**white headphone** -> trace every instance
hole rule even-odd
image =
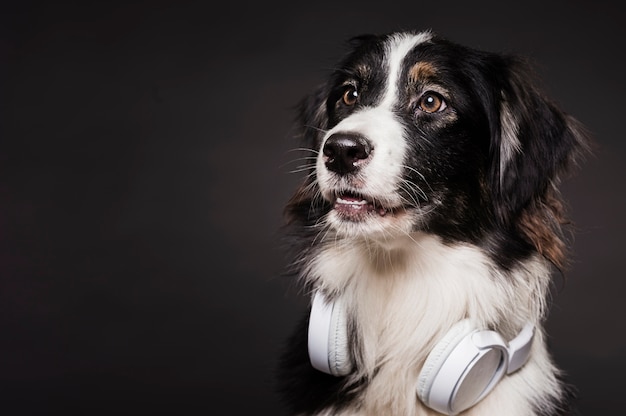
[[[416,389],[419,399],[427,406],[446,415],[455,415],[475,405],[487,395],[504,375],[510,374],[523,366],[529,357],[534,333],[534,325],[527,323],[516,337],[507,344],[499,333],[489,330],[479,330],[471,327],[469,320],[465,319],[455,324],[435,346],[428,356],[418,377]],[[353,369],[349,352],[345,313],[340,299],[329,303],[319,290],[313,297],[308,330],[308,350],[311,363],[315,369],[334,376],[345,376]]]

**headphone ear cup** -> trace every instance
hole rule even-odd
[[[328,303],[321,292],[316,292],[313,298],[309,322],[308,335],[308,350],[311,363],[314,368],[325,373],[337,376],[347,375],[351,371],[352,367],[349,351],[347,324],[347,319],[343,304],[340,299]]]
[[[437,343],[428,356],[419,375],[418,379],[417,392],[418,396],[422,402],[428,405],[430,392],[434,381],[441,367],[450,354],[454,349],[467,335],[471,333],[473,329],[469,321],[465,319],[453,325],[443,338]]]
[[[444,414],[455,415],[473,406],[485,397],[497,384],[506,373],[508,362],[509,352],[505,342],[498,333],[488,330],[474,330],[468,320],[464,320],[453,326],[450,330],[433,349],[427,358],[418,379],[418,396],[425,405]]]
[[[328,345],[328,357],[329,367],[332,375],[337,376],[343,376],[348,374],[352,368],[348,339],[347,322],[347,316],[343,304],[339,298],[334,303],[331,318]]]

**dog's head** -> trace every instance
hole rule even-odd
[[[478,51],[452,43],[427,32],[358,37],[353,40],[351,51],[339,65],[327,82],[300,104],[300,122],[306,147],[314,152],[310,174],[291,200],[286,212],[292,221],[323,227],[336,238],[361,236],[386,238],[421,230],[436,233],[444,238],[486,244],[504,233],[522,249],[527,245],[560,266],[563,259],[560,231],[561,207],[554,186],[584,148],[584,135],[577,122],[559,110],[538,92],[523,61],[514,57]]]

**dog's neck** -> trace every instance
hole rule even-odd
[[[412,322],[432,321],[443,327],[468,317],[480,327],[495,327],[511,336],[526,322],[537,322],[543,317],[545,306],[544,301],[550,278],[550,269],[546,262],[538,256],[528,258],[516,268],[506,272],[495,266],[489,256],[479,248],[468,244],[447,244],[434,235],[423,233],[415,233],[393,239],[338,240],[324,247],[309,265],[305,277],[316,289],[320,289],[332,296],[341,296],[348,307],[353,309],[357,315],[373,323],[380,322],[381,329],[389,319],[404,320],[411,326],[418,325]],[[498,279],[508,279],[509,285],[497,284]]]
[[[306,277],[315,289],[324,291],[332,298],[340,298],[346,310],[348,324],[351,329],[350,343],[356,371],[349,376],[355,382],[366,379],[371,381],[364,399],[370,409],[384,409],[392,403],[402,402],[401,397],[414,397],[414,382],[417,372],[436,343],[454,324],[465,318],[469,319],[474,327],[497,330],[506,339],[512,339],[526,323],[539,324],[544,312],[546,293],[550,279],[549,268],[544,260],[538,256],[528,258],[516,268],[508,272],[501,271],[481,248],[465,244],[446,244],[434,235],[418,233],[405,237],[405,241],[367,242],[337,242],[326,246],[309,266]],[[498,284],[499,279],[508,279],[507,284]],[[412,414],[407,408],[397,414]],[[536,371],[534,363],[526,371]],[[541,359],[544,355],[540,352],[535,359]]]

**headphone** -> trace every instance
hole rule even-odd
[[[534,326],[530,323],[526,324],[516,337],[507,343],[496,331],[474,329],[467,318],[452,326],[443,338],[437,343],[428,356],[418,377],[416,389],[419,399],[427,406],[445,415],[455,415],[473,406],[485,397],[505,375],[510,374],[522,367],[529,357],[534,334]],[[345,311],[340,299],[328,302],[323,294],[318,291],[313,296],[308,329],[308,352],[312,366],[319,371],[339,377],[349,374],[353,365],[350,359]]]

